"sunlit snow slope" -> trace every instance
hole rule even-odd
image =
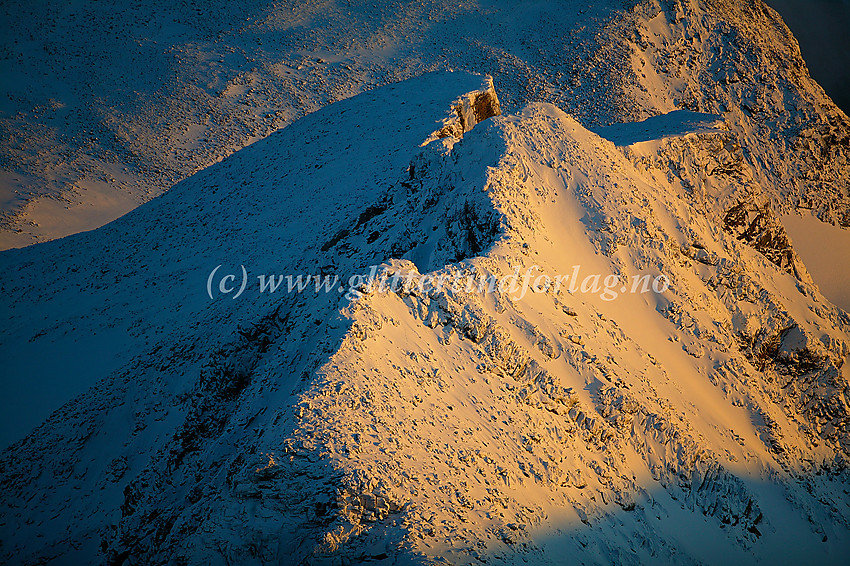
[[[820,295],[777,221],[754,198],[767,192],[731,128],[715,117],[673,114],[658,131],[641,124],[620,127],[616,143],[586,129],[554,105],[539,103],[499,116],[498,83],[463,73],[440,73],[382,88],[325,108],[184,181],[162,196],[102,229],[3,255],[3,308],[12,315],[2,345],[17,379],[41,384],[44,377],[79,375],[96,382],[29,435],[4,451],[0,465],[0,560],[6,563],[370,564],[495,563],[843,563],[848,547],[848,361],[850,318]],[[544,284],[529,294],[417,288],[421,275],[571,274],[575,268],[602,277],[667,276],[671,286],[658,292],[612,294]],[[366,273],[380,263],[374,283],[357,285],[355,293],[259,293],[257,276],[275,273]],[[250,283],[243,295],[206,292],[207,276],[218,264],[230,274],[247,269]],[[113,354],[112,366],[68,370],[74,359],[103,358]],[[401,273],[413,284],[386,292],[376,283]],[[33,352],[64,352],[69,357],[33,360]],[[49,290],[33,285],[51,275]]]

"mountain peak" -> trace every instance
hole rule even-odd
[[[87,377],[100,380],[2,455],[3,521],[12,532],[1,551],[25,562],[75,560],[329,564],[339,560],[404,562],[529,561],[549,563],[565,552],[608,563],[626,551],[667,561],[829,556],[849,540],[842,496],[848,444],[848,388],[843,362],[850,351],[848,316],[728,226],[712,203],[712,186],[725,186],[731,200],[750,189],[739,168],[717,169],[701,156],[671,174],[669,158],[716,143],[715,117],[684,115],[663,119],[660,144],[616,147],[552,104],[535,103],[514,114],[485,116],[499,105],[488,78],[449,72],[383,87],[327,107],[191,177],[164,195],[103,229],[3,256],[16,303],[9,306],[18,339],[3,343],[9,364],[27,340],[72,343],[64,327],[85,328],[93,352],[106,345],[131,355]],[[42,297],[23,293],[48,265],[59,275],[52,301],[67,301],[86,282],[92,306],[52,315],[47,325],[24,316]],[[107,273],[133,272],[142,263],[145,277],[116,287],[103,280]],[[425,145],[436,122],[464,136]],[[131,302],[142,312],[162,314],[139,323],[117,315]],[[318,278],[298,291],[285,281],[295,273]],[[647,123],[612,130],[645,134]],[[40,367],[60,372],[62,361],[55,357]],[[711,539],[711,549],[693,538],[694,529]],[[102,275],[80,268],[95,261]]]

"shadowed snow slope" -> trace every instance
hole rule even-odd
[[[324,267],[314,261],[321,245],[385,194],[387,181],[406,174],[411,151],[435,132],[458,120],[456,108],[464,103],[459,94],[493,92],[486,79],[463,73],[443,73],[416,79],[402,90],[395,86],[362,95],[316,113],[177,186],[172,191],[93,234],[82,234],[29,249],[9,251],[0,255],[0,264],[8,275],[2,280],[4,321],[0,343],[5,375],[0,384],[2,445],[22,437],[67,400],[86,389],[142,351],[157,347],[166,335],[182,324],[197,325],[214,340],[225,323],[209,324],[220,315],[237,323],[253,314],[241,308],[205,319],[209,299],[204,291],[207,275],[216,265],[231,261],[225,268],[238,270],[241,263],[255,269],[251,277],[270,269],[288,273],[303,261],[306,268]],[[420,88],[427,96],[408,98]]]
[[[488,117],[464,133],[449,125],[469,108],[499,108],[490,82],[474,75],[447,73],[408,81],[329,106],[185,181],[161,197],[102,229],[3,255],[3,301],[11,321],[3,336],[3,354],[20,380],[62,376],[73,359],[114,354],[111,367],[91,367],[87,376],[95,385],[64,406],[26,438],[5,450],[0,465],[0,557],[5,563],[374,564],[446,563],[631,563],[842,563],[848,546],[848,315],[823,298],[768,212],[757,213],[762,189],[746,156],[735,152],[735,133],[717,128],[621,148],[587,130],[552,104],[531,104],[516,114]],[[277,273],[365,273],[378,264],[369,281],[357,281],[352,292],[259,293],[258,275]],[[499,285],[490,294],[459,286],[418,285],[422,278],[508,277],[531,272],[536,289],[525,294]],[[250,278],[243,296],[206,292],[207,275],[217,265],[238,276],[243,265]],[[38,361],[31,375],[21,361],[39,340],[69,357]],[[596,289],[535,279],[575,273],[617,283]],[[619,292],[642,275],[667,279],[655,292]],[[394,276],[409,283],[383,289],[379,282]],[[32,284],[51,274],[50,290]]]
[[[622,123],[598,129],[596,133],[620,146],[625,146],[643,142],[657,140],[661,138],[683,136],[690,134],[715,132],[724,122],[721,116],[716,115],[677,110],[635,123]]]

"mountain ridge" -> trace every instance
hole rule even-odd
[[[370,24],[343,49],[298,53],[298,65],[277,61],[286,92],[311,109],[324,94],[342,97],[188,177],[158,197],[97,230],[0,254],[2,310],[8,315],[0,339],[5,368],[3,430],[20,439],[0,454],[0,559],[9,563],[342,564],[557,563],[566,555],[586,563],[842,562],[850,541],[847,453],[850,440],[850,316],[821,293],[784,229],[782,217],[801,208],[836,226],[847,225],[847,118],[810,78],[794,39],[776,13],[761,2],[649,1],[600,4],[588,13],[569,1],[558,14],[569,33],[532,33],[553,28],[545,3],[532,3],[513,24],[509,3],[415,3],[396,15],[393,4],[349,6]],[[318,46],[324,29],[344,28],[343,11],[281,5],[244,29],[277,31],[283,49],[307,33]],[[272,293],[260,278],[339,275],[339,288]],[[249,73],[221,88],[252,106],[261,73]],[[522,295],[489,283],[527,275],[535,287]],[[578,272],[591,278],[587,289],[552,282]],[[484,282],[470,289],[425,285],[439,279]],[[345,50],[375,52],[353,71]],[[493,77],[460,71],[408,76],[441,67],[474,68]],[[415,43],[431,36],[447,40],[421,52]],[[205,149],[217,159],[230,151],[215,141]],[[381,289],[380,276],[412,284]],[[640,292],[640,278],[665,284]],[[183,45],[202,59],[209,46]]]
[[[847,543],[846,479],[848,388],[844,362],[850,352],[850,320],[810,283],[779,267],[725,228],[696,167],[670,176],[665,158],[656,163],[594,134],[553,105],[533,103],[521,113],[489,117],[463,135],[425,140],[457,116],[454,100],[493,88],[479,77],[451,74],[394,85],[342,104],[359,110],[348,128],[331,126],[347,116],[334,107],[249,152],[237,154],[167,195],[162,202],[204,194],[212,212],[220,208],[217,194],[240,195],[227,178],[270,186],[254,158],[288,139],[323,140],[319,155],[334,155],[314,174],[316,162],[284,153],[285,173],[261,160],[260,168],[294,176],[307,188],[356,164],[372,193],[316,191],[315,207],[341,193],[357,206],[342,207],[319,231],[306,227],[312,246],[294,231],[297,215],[281,233],[268,223],[276,208],[256,219],[231,205],[246,225],[231,226],[230,254],[245,254],[259,244],[267,248],[244,256],[252,275],[286,269],[274,250],[301,249],[292,271],[321,259],[331,271],[362,272],[381,262],[377,274],[510,276],[517,266],[554,277],[579,265],[588,272],[627,280],[645,273],[667,276],[671,285],[660,293],[623,293],[610,302],[601,295],[546,287],[516,300],[510,293],[402,287],[385,292],[367,281],[353,297],[329,293],[208,298],[203,287],[207,273],[183,277],[197,298],[199,321],[181,324],[63,410],[3,454],[4,530],[16,525],[0,549],[20,562],[147,561],[330,564],[340,560],[398,563],[553,561],[555,547],[586,560],[636,563],[647,558],[694,564],[720,552],[746,560],[770,561],[791,556],[836,560]],[[411,111],[407,150],[377,120],[390,100],[415,101],[418,97],[438,112],[432,117]],[[704,168],[710,139],[729,135],[723,130],[664,138],[657,147],[691,148]],[[372,154],[367,144],[351,154],[341,150],[353,139],[397,147],[399,155],[388,162],[357,159]],[[713,169],[709,185],[740,191],[742,169]],[[697,542],[683,524],[711,537],[714,551]],[[170,226],[155,207],[145,207],[150,223]],[[109,230],[79,236],[96,247]],[[64,243],[19,251],[23,257]],[[367,140],[356,123],[373,125]],[[157,292],[139,287],[136,301]],[[86,496],[67,499],[74,485]],[[67,531],[54,529],[57,511]],[[38,495],[39,513],[34,511],[30,491]],[[185,214],[186,206],[162,208]]]

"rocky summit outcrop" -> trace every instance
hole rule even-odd
[[[485,90],[468,93],[456,101],[453,106],[453,115],[443,120],[444,125],[429,138],[425,144],[435,139],[449,137],[462,138],[464,133],[472,129],[475,125],[488,118],[500,115],[501,111],[497,95],[492,82],[492,78],[488,78],[488,86]]]

